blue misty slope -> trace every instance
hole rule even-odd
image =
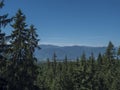
[[[57,56],[58,59],[60,60],[64,59],[65,55],[69,56],[68,57],[68,59],[73,60],[71,59],[76,59],[76,58],[81,56],[83,52],[85,53],[88,58],[91,54],[93,52],[95,57],[97,57],[99,53],[103,53],[102,54],[105,52],[106,48],[107,47],[96,47],[82,46],[65,46],[63,47],[51,45],[40,45],[41,49],[39,51],[37,48],[35,54],[38,59],[41,60],[46,60],[48,58],[52,59],[52,57],[54,53],[55,52]]]

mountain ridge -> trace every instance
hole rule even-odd
[[[101,47],[87,46],[81,46],[77,45],[69,46],[63,46],[49,45],[41,44],[43,45],[40,45],[41,50],[40,48],[40,50],[36,49],[35,54],[35,55],[38,59],[39,61],[43,60],[47,60],[47,58],[52,59],[53,58],[53,54],[56,53],[57,57],[57,59],[61,60],[65,60],[64,59],[67,54],[68,59],[70,60],[74,60],[78,57],[80,57],[83,53],[83,51],[86,55],[86,57],[88,57],[92,54],[90,53],[94,53],[94,56],[97,57],[99,53],[104,54],[106,49],[106,47]]]

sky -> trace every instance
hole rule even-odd
[[[37,32],[39,36],[40,42],[38,43],[43,44],[50,44],[62,46],[80,45],[91,46],[106,46],[110,40],[111,41],[112,41],[115,46],[119,46],[120,44],[120,0],[5,0],[5,5],[3,9],[0,12],[9,14],[9,17],[15,15],[18,9],[21,9],[26,16],[26,21],[28,25],[34,24],[37,29]],[[5,32],[9,34],[12,31],[7,29]]]

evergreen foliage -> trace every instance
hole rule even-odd
[[[3,28],[4,30],[5,26],[11,22],[13,18],[8,18],[8,14],[3,14],[5,15],[0,15],[0,89],[3,90],[1,89],[6,89],[7,82],[5,76],[5,72],[7,71],[6,68],[7,64],[6,59],[7,61],[7,56],[9,45],[8,46],[7,42],[8,38],[10,37],[5,35],[7,34],[3,33]],[[4,1],[2,0],[3,1],[0,0],[0,11],[2,9],[4,5]]]
[[[9,66],[8,67],[8,76],[10,76],[10,78],[8,78],[8,82],[9,82],[8,86],[10,89],[21,90],[28,90],[32,89],[33,90],[35,85],[35,81],[37,77],[37,72],[38,74],[37,70],[36,61],[37,60],[34,55],[35,48],[38,47],[38,42],[37,35],[35,31],[36,30],[32,24],[29,29],[28,27],[27,29],[27,26],[25,22],[26,17],[23,14],[21,10],[18,10],[18,11],[15,17],[14,22],[12,26],[14,30],[13,31],[11,35],[12,38],[10,42],[11,42],[10,53],[10,61],[11,61]],[[12,80],[12,84],[11,82]]]
[[[75,60],[70,61],[66,55],[64,60],[63,61],[59,61],[58,62],[56,53],[53,54],[53,57],[51,61],[48,57],[47,62],[38,63],[36,58],[34,54],[36,48],[40,48],[38,46],[38,40],[39,42],[38,36],[36,32],[36,28],[32,25],[28,26],[26,23],[26,18],[25,16],[20,9],[19,9],[14,18],[8,18],[8,14],[2,15],[0,17],[0,90],[120,90],[120,86],[119,88],[120,82],[120,46],[118,50],[115,50],[115,48],[111,41],[109,43],[106,50],[106,51],[103,55],[99,53],[98,57],[94,57],[94,56],[93,52],[89,58],[86,57],[85,53],[80,57],[79,57]],[[11,26],[13,29],[11,34],[8,38],[2,31],[6,25],[12,21],[13,19],[13,24],[12,22]],[[0,10],[4,6],[4,2],[0,0]],[[9,44],[6,43],[9,42]]]
[[[65,56],[65,60],[62,62],[56,62],[57,60],[57,58],[55,58],[56,54],[53,55],[55,60],[52,62],[44,62],[46,63],[42,64],[42,69],[39,71],[46,72],[48,73],[46,74],[45,72],[42,76],[47,78],[46,80],[44,77],[44,83],[48,85],[43,86],[47,88],[47,89],[44,90],[119,90],[120,78],[120,70],[119,72],[120,66],[120,62],[119,58],[114,58],[114,56],[116,56],[117,52],[116,54],[112,52],[116,52],[115,51],[113,46],[114,45],[109,43],[106,51],[104,55],[100,54],[99,54],[97,58],[95,58],[93,53],[91,53],[91,56],[87,59],[84,52],[80,59],[77,58],[77,60],[71,61],[68,60],[67,56]],[[47,69],[45,69],[46,65],[49,65],[49,68]],[[57,66],[55,70],[53,67],[55,65]],[[55,74],[53,73],[54,69],[57,73]],[[41,67],[41,64],[38,66]],[[119,51],[118,49],[117,53]],[[39,86],[41,85],[39,84],[38,84]]]

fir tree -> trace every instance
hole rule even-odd
[[[98,65],[102,65],[103,63],[103,59],[101,53],[99,53],[97,60],[98,61]]]
[[[27,24],[25,22],[26,18],[24,14],[23,14],[21,10],[18,10],[18,11],[14,20],[14,24],[12,26],[14,30],[13,31],[11,35],[12,36],[11,47],[11,58],[10,56],[11,63],[8,68],[8,75],[11,77],[7,80],[9,81],[9,85],[8,85],[10,89],[21,90],[26,90],[26,89],[30,90],[34,90],[35,85],[34,84],[37,77],[37,66],[35,64],[36,60],[37,60],[34,55],[35,48],[38,46],[38,41],[34,26],[30,26],[30,28],[27,28]]]
[[[80,66],[84,72],[85,71],[86,71],[87,66],[86,59],[87,61],[86,56],[84,52],[81,57],[80,64],[82,66]]]
[[[5,90],[5,84],[7,81],[6,82],[5,72],[7,72],[6,67],[7,62],[6,64],[7,59],[7,55],[9,47],[8,43],[7,45],[7,40],[9,36],[6,36],[6,34],[2,32],[4,31],[1,29],[4,29],[6,25],[10,23],[11,22],[13,18],[8,18],[8,14],[3,14],[5,15],[0,15],[0,89],[3,90],[3,87]],[[3,1],[0,0],[0,9],[2,9],[4,5],[4,1],[2,0]]]
[[[113,42],[109,42],[109,43],[106,50],[105,54],[107,59],[109,63],[113,63],[112,62],[115,56],[115,49],[113,44],[111,43]]]
[[[64,64],[65,73],[68,69],[68,60],[67,55],[65,55]]]
[[[56,56],[57,58],[56,53],[54,53],[53,56],[53,75],[54,79],[56,75],[56,69],[57,65]]]
[[[120,57],[120,45],[117,52],[118,60]]]

